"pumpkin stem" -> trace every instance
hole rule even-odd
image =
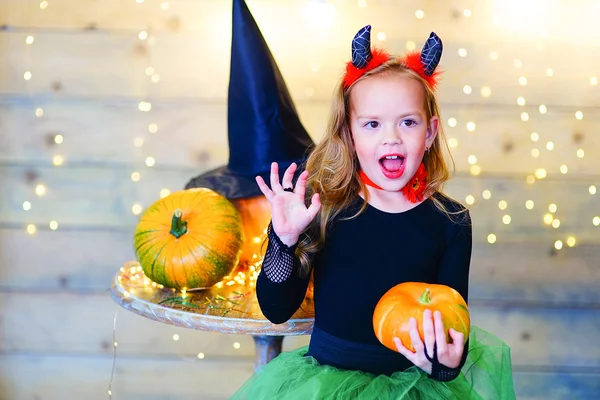
[[[422,304],[428,304],[431,302],[430,289],[428,288],[427,287],[419,299],[419,302]]]
[[[172,221],[170,233],[176,238],[179,238],[187,232],[187,221],[184,221],[181,219],[183,214],[180,209],[176,209],[173,216]]]

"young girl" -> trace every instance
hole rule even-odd
[[[509,347],[493,335],[474,326],[467,341],[462,333],[449,329],[451,342],[447,343],[440,311],[424,311],[422,329],[424,340],[420,339],[415,319],[410,320],[413,353],[396,339],[397,352],[384,347],[375,336],[372,321],[375,306],[385,291],[402,282],[423,282],[443,284],[454,288],[468,301],[469,272],[472,244],[469,211],[442,193],[442,185],[450,178],[443,153],[447,148],[434,91],[442,49],[442,42],[433,32],[421,52],[395,57],[370,45],[370,25],[357,32],[352,44],[352,59],[335,93],[332,115],[325,137],[312,152],[294,187],[293,178],[297,168],[295,163],[284,172],[281,184],[277,163],[271,166],[270,189],[259,176],[257,183],[271,205],[272,219],[268,232],[268,246],[257,284],[257,297],[264,315],[274,324],[286,322],[299,308],[305,296],[310,277],[314,273],[315,323],[309,346],[281,354],[253,376],[234,394],[233,399],[514,399]]]

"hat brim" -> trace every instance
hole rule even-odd
[[[185,189],[202,187],[210,189],[229,199],[237,199],[253,197],[263,195],[255,180],[256,176],[261,176],[264,181],[270,186],[270,171],[266,171],[258,174],[248,175],[244,175],[233,171],[227,166],[223,166],[209,171],[193,178],[185,185]],[[294,175],[293,182],[295,183],[298,177],[304,169],[304,160],[296,161],[299,166]],[[284,163],[279,162],[280,178],[285,170],[292,162]]]

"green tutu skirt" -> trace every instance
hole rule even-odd
[[[293,400],[376,400],[435,400],[439,399],[482,400],[511,400],[516,399],[513,386],[510,349],[502,340],[480,328],[472,326],[469,338],[469,349],[465,365],[457,378],[449,382],[442,382],[431,379],[426,373],[414,366],[404,371],[394,373],[390,376],[384,375],[376,375],[360,371],[339,369],[328,365],[320,365],[314,357],[306,356],[308,346],[280,354],[247,380],[230,400],[274,400],[278,399]]]

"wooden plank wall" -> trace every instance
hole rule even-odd
[[[116,399],[225,399],[252,374],[253,346],[252,337],[186,330],[150,321],[119,308],[107,293],[111,277],[124,262],[133,259],[132,234],[137,218],[131,210],[135,203],[145,207],[157,199],[162,189],[178,190],[194,175],[227,162],[226,107],[227,51],[191,40],[190,32],[177,32],[177,20],[159,16],[158,2],[153,9],[136,7],[135,2],[55,1],[40,15],[39,1],[0,2],[0,24],[9,27],[0,32],[0,297],[0,399],[106,399],[113,361],[113,324],[116,315],[117,356],[112,391]],[[587,115],[583,121],[574,121],[570,114],[558,112],[527,124],[513,117],[522,111],[513,107],[494,108],[445,103],[443,112],[458,119],[464,128],[445,126],[448,135],[459,141],[454,153],[458,173],[447,190],[461,201],[473,195],[474,245],[471,286],[472,322],[497,334],[511,345],[518,399],[586,399],[600,396],[599,295],[600,273],[600,229],[592,221],[600,212],[600,195],[590,195],[589,186],[600,186],[600,138],[580,133],[600,122],[600,115]],[[307,99],[302,81],[289,80],[303,123],[318,141],[329,107],[326,94],[320,99]],[[149,21],[161,20],[167,28],[152,50],[138,44],[137,33]],[[542,222],[550,204],[556,204],[560,226],[556,229]],[[154,85],[144,71],[151,62],[168,84]],[[524,178],[543,166],[549,177],[528,185]],[[470,177],[467,157],[476,154],[482,175]],[[308,343],[307,336],[285,339],[284,350]],[[216,63],[200,63],[201,50],[216,51]],[[477,115],[477,135],[466,131],[464,123]],[[199,68],[214,84],[203,87],[197,77]],[[138,110],[140,100],[153,103],[150,113]],[[528,134],[540,131],[541,141],[533,144]],[[215,12],[229,21],[228,6]],[[28,34],[36,37],[32,47],[24,43]],[[32,70],[33,79],[24,82],[23,72]],[[535,146],[542,152],[537,159],[529,155]],[[553,152],[544,148],[547,140],[556,143]],[[576,149],[585,148],[585,159],[577,158]],[[568,164],[569,174],[559,174],[561,164]],[[190,2],[182,2],[189,12],[198,11]],[[146,157],[154,157],[156,165],[147,167]],[[534,209],[525,209],[526,200],[534,200]],[[490,233],[496,234],[496,244],[487,243]],[[573,248],[566,244],[571,235],[577,240]],[[490,200],[481,196],[485,189],[492,191]],[[506,211],[497,207],[500,200],[507,201]],[[511,224],[501,222],[505,214],[511,215]],[[561,250],[554,248],[557,239],[565,243]],[[62,156],[62,165],[53,165],[56,156]],[[50,221],[58,222],[58,230],[50,229]],[[281,49],[275,36],[270,37],[276,48]],[[221,28],[227,42],[228,29]],[[55,143],[57,134],[65,141]]]

